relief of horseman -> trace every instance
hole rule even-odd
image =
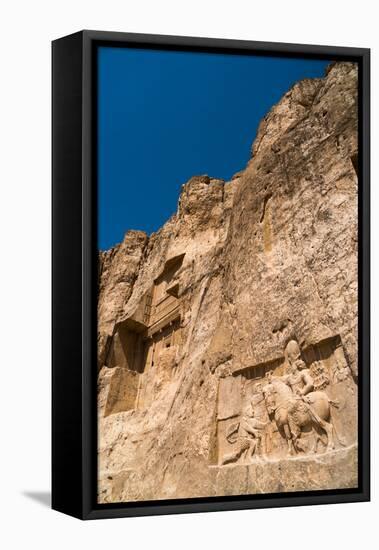
[[[340,443],[342,443],[337,435],[331,419],[331,406],[338,407],[338,402],[332,401],[324,391],[314,391],[313,379],[305,364],[300,357],[300,350],[296,341],[290,341],[286,349],[286,357],[288,364],[288,371],[286,375],[278,377],[274,376],[270,371],[267,375],[267,384],[264,389],[266,404],[269,414],[273,416],[279,430],[287,440],[289,454],[293,454],[303,450],[299,441],[302,431],[313,430],[315,435],[313,452],[317,453],[319,441],[325,442],[327,452],[335,448],[335,436]]]

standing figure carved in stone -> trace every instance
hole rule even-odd
[[[271,450],[272,438],[271,422],[268,414],[265,400],[265,396],[263,390],[263,386],[261,382],[259,382],[254,385],[253,392],[251,399],[251,408],[254,413],[254,417],[263,424],[264,424],[265,428],[262,434],[261,443],[261,454],[264,455],[270,454]]]

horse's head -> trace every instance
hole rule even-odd
[[[269,384],[265,385],[263,393],[264,393],[267,410],[269,414],[273,414],[276,410],[284,405],[293,397],[291,388],[282,380],[279,378],[272,378]]]

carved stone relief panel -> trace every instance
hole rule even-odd
[[[294,339],[288,342],[282,357],[244,369],[232,368],[230,374],[219,381],[217,424],[218,464],[248,463],[254,460],[266,460],[331,451],[356,443],[356,386],[347,363],[340,336],[335,336],[302,350]]]

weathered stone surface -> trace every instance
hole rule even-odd
[[[298,82],[261,122],[247,167],[227,182],[205,176],[192,177],[182,188],[178,210],[158,232],[148,237],[140,231],[128,231],[122,244],[100,254],[99,339],[99,502],[106,502],[355,487],[357,482],[357,182],[357,67],[349,62],[330,65],[325,78]]]
[[[314,457],[304,456],[288,459],[257,461],[247,464],[235,464],[223,467],[217,466],[209,467],[206,478],[201,477],[202,472],[194,471],[186,483],[178,476],[173,479],[170,484],[157,485],[150,476],[146,479],[143,473],[135,470],[124,470],[112,475],[104,475],[100,480],[100,485],[102,489],[101,498],[103,502],[118,502],[136,500],[162,499],[171,497],[182,498],[213,496],[227,496],[247,494],[293,492],[311,490],[351,488],[357,486],[358,480],[357,447],[354,445],[347,448],[325,453]],[[200,478],[195,477],[200,474]]]
[[[127,232],[122,243],[104,252],[100,252],[99,257],[99,280],[100,284],[98,302],[98,356],[99,368],[104,364],[108,338],[112,336],[114,327],[128,300],[132,292],[134,283],[137,277],[142,257],[147,241],[147,237],[144,232],[131,230]]]

